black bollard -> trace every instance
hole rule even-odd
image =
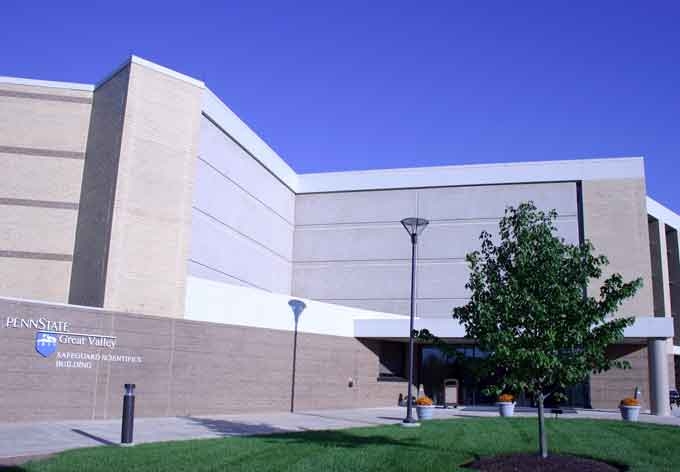
[[[123,444],[133,444],[134,412],[135,395],[134,394],[135,384],[125,384],[125,391],[123,401],[123,414],[122,419],[121,442]]]

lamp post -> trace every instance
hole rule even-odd
[[[290,412],[293,413],[294,411],[295,379],[296,369],[296,358],[297,340],[298,324],[299,318],[301,314],[306,307],[306,305],[303,301],[295,299],[291,299],[288,303],[292,310],[293,311],[295,324],[294,331],[293,362],[292,368],[291,397]]]
[[[415,268],[416,260],[416,249],[418,241],[418,237],[429,223],[429,221],[422,218],[411,217],[401,220],[402,224],[410,236],[412,246],[411,269],[411,285],[410,308],[409,350],[408,364],[407,411],[406,417],[403,421],[402,425],[407,426],[414,426],[419,425],[412,415],[412,395],[413,373],[414,341],[413,337],[415,305],[415,290],[416,272]]]

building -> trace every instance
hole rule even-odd
[[[242,401],[262,410],[288,410],[291,400],[293,330],[298,332],[295,406],[302,409],[393,405],[405,390],[405,364],[410,282],[410,241],[398,221],[412,215],[431,220],[419,248],[417,307],[417,325],[459,345],[466,355],[476,356],[474,345],[464,342],[462,329],[450,317],[452,307],[466,302],[464,254],[476,248],[481,230],[494,230],[506,206],[531,199],[540,207],[559,211],[559,231],[570,242],[587,238],[612,260],[608,270],[644,279],[645,286],[619,313],[637,317],[622,343],[611,348],[611,356],[629,360],[634,368],[595,375],[569,393],[575,406],[614,408],[639,385],[645,405],[655,414],[669,414],[668,389],[675,381],[673,313],[680,307],[678,244],[679,216],[647,197],[642,158],[580,160],[308,174],[297,174],[201,82],[134,56],[95,86],[3,77],[0,82],[0,300],[3,387],[0,399],[6,405],[0,421],[118,417],[123,383],[138,384],[138,413],[145,416],[226,413],[240,410]],[[443,377],[460,376],[462,403],[481,401],[474,386],[466,384],[463,367],[444,363],[429,347],[418,349],[416,377],[428,393],[440,399]],[[287,302],[293,297],[305,300],[307,307],[296,324]]]

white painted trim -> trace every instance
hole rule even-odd
[[[289,295],[273,293],[249,287],[240,286],[189,276],[186,287],[185,319],[258,328],[293,331],[295,327],[292,311],[288,303],[293,297]],[[320,334],[347,337],[354,337],[354,320],[366,318],[375,319],[396,318],[409,320],[403,316],[358,309],[299,298],[305,302],[306,307],[299,320],[298,331],[304,333]]]
[[[299,175],[298,193],[305,193],[429,187],[539,182],[639,178],[644,178],[644,161],[640,156],[629,158],[616,158],[526,162],[406,168],[307,174]]]
[[[627,338],[672,338],[674,335],[674,328],[673,319],[670,317],[642,316],[635,318],[635,323],[624,330],[624,336]]]
[[[263,140],[251,129],[225,104],[206,86],[203,97],[203,113],[216,123],[253,156],[266,168],[294,192],[297,192],[298,184],[298,174]]]
[[[149,68],[155,71],[192,84],[200,88],[205,88],[204,82],[155,63],[134,55],[132,55],[124,61],[95,85],[95,89],[101,86],[130,64],[133,63]]]
[[[408,339],[410,330],[410,321],[407,316],[402,319],[358,319],[354,321],[354,336],[358,338],[369,338]],[[434,335],[443,339],[460,339],[465,337],[465,329],[460,323],[449,318],[416,318],[414,321],[414,330],[428,329]]]
[[[50,81],[33,79],[21,78],[16,77],[0,76],[0,83],[14,84],[18,85],[37,86],[43,87],[65,89],[87,91],[94,91],[94,85],[89,84],[65,82]]]
[[[204,82],[189,76],[160,65],[137,56],[131,55],[130,62],[149,68],[158,72],[172,77],[189,83],[196,86],[200,88],[205,88]]]
[[[671,210],[648,196],[647,199],[647,213],[667,225],[672,227],[680,232],[680,215]]]
[[[409,331],[409,318],[401,319],[358,319],[354,321],[354,336],[358,338],[396,338],[407,339]],[[640,316],[635,318],[635,323],[624,331],[624,338],[669,338],[673,336],[674,331],[672,318],[666,317]],[[465,334],[463,326],[459,323],[451,319],[433,318],[418,318],[414,320],[415,329],[427,329],[436,336],[445,339],[456,339],[463,338]]]

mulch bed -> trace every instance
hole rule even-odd
[[[467,468],[490,472],[585,472],[619,472],[625,469],[600,461],[580,457],[565,455],[550,455],[547,459],[543,459],[534,454],[512,454],[481,458],[464,466]]]

